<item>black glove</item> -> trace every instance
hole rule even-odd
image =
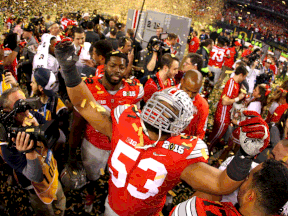
[[[74,87],[81,83],[82,80],[80,75],[77,71],[77,69],[75,65],[79,58],[75,53],[75,49],[71,38],[66,38],[56,44],[55,49],[55,55],[60,65],[61,69],[60,71],[63,78],[67,87]]]

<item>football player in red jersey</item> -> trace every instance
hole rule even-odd
[[[199,71],[195,70],[190,70],[186,72],[184,76],[181,80],[181,82],[177,87],[182,90],[186,92],[192,100],[195,107],[196,108],[195,113],[192,120],[189,125],[184,131],[184,133],[193,136],[197,136],[201,139],[203,139],[206,131],[209,112],[209,107],[207,102],[204,98],[200,96],[199,91],[202,85],[202,81],[203,79],[202,75]]]
[[[224,47],[225,43],[224,39],[222,38],[218,38],[218,44],[213,46],[212,50],[210,53],[210,57],[208,65],[209,71],[212,71],[210,72],[214,73],[214,85],[216,84],[222,72],[222,66],[224,62],[224,58],[230,58],[230,50]]]
[[[147,101],[152,95],[154,93],[157,91],[173,86],[175,86],[175,80],[174,78],[177,73],[178,75],[179,63],[179,59],[172,54],[165,53],[167,54],[164,54],[161,60],[161,64],[159,72],[156,73],[156,75],[152,75],[150,79],[145,83],[144,90],[145,91],[144,98],[144,102],[148,102]]]
[[[123,79],[125,72],[128,60],[126,55],[117,51],[106,54],[104,69],[105,72],[102,78],[93,77],[85,79],[85,82],[96,101],[104,107],[109,112],[119,105],[130,104],[137,104],[140,108],[140,101],[144,94],[143,86],[135,81]],[[78,112],[75,110],[74,121],[72,125],[70,138],[69,141],[73,149],[71,153],[76,157],[76,148],[81,142],[81,134],[85,131],[81,147],[81,152],[83,164],[87,174],[87,178],[89,179],[90,183],[87,190],[88,194],[86,201],[85,209],[87,212],[91,212],[93,206],[95,181],[99,178],[101,174],[100,169],[106,170],[105,169],[111,150],[111,144],[108,138],[94,129],[91,125],[86,122],[84,118],[80,116]]]
[[[134,105],[122,105],[109,112],[95,100],[92,94],[79,75],[75,66],[74,48],[70,41],[65,40],[56,45],[56,55],[62,69],[62,74],[64,78],[69,96],[73,104],[93,128],[106,135],[111,140],[112,148],[108,163],[111,176],[109,182],[109,193],[105,205],[105,215],[158,215],[164,205],[167,192],[175,186],[180,180],[184,180],[195,189],[216,194],[224,194],[229,193],[239,186],[247,176],[254,156],[267,146],[267,140],[269,136],[267,124],[259,123],[256,130],[259,135],[257,140],[264,145],[258,146],[254,145],[254,139],[247,137],[242,149],[236,155],[225,171],[221,171],[206,164],[208,157],[207,145],[200,139],[179,134],[187,127],[193,117],[193,105],[191,100],[185,92],[176,88],[170,88],[153,94],[140,113]],[[87,105],[83,107],[83,99],[87,101]]]
[[[220,100],[218,103],[217,108],[215,114],[213,127],[212,131],[209,136],[208,141],[210,143],[209,150],[211,152],[215,144],[219,142],[226,132],[230,123],[231,123],[230,114],[230,110],[232,109],[233,103],[243,99],[246,95],[244,93],[240,93],[240,85],[239,83],[243,82],[248,74],[247,70],[244,66],[240,66],[236,68],[235,72],[235,76],[229,79],[226,84],[222,92]]]
[[[280,209],[286,202],[288,198],[287,187],[288,189],[288,170],[284,163],[273,159],[269,159],[256,167],[250,172],[249,176],[240,187],[238,197],[239,209],[236,209],[231,202],[216,202],[196,197],[196,196],[180,204],[171,211],[170,216],[185,216],[189,215],[198,216],[214,215],[221,216],[227,215],[236,216],[270,216],[277,215]]]

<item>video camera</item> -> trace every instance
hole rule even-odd
[[[154,38],[151,43],[149,47],[148,45],[148,51],[155,51],[161,53],[163,56],[166,53],[170,53],[170,49],[164,42],[164,40],[168,38],[168,33],[161,33],[160,35],[160,39]],[[159,46],[159,50],[158,51],[153,47],[157,45]]]
[[[30,110],[39,109],[41,106],[40,98],[31,98],[27,99],[19,99],[14,105],[13,110],[9,112],[5,111],[1,106],[0,109],[0,142],[7,142],[9,147],[15,146],[15,144],[12,140],[12,138],[16,138],[18,132],[24,132],[30,134],[29,144],[32,139],[34,141],[34,145],[32,149],[25,152],[28,153],[34,150],[37,146],[37,141],[41,141],[48,148],[52,148],[53,146],[59,138],[60,134],[58,128],[58,121],[54,120],[48,122],[42,125],[36,126],[30,126],[26,127],[16,126],[15,121],[16,114]]]

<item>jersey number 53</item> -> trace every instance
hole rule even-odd
[[[112,177],[112,181],[117,188],[127,187],[128,192],[134,197],[140,199],[146,199],[151,196],[155,196],[159,191],[158,189],[163,183],[167,174],[167,171],[164,165],[152,158],[145,158],[143,159],[139,158],[140,152],[125,143],[121,140],[119,140],[111,158],[111,164],[109,168]]]

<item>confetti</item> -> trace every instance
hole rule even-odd
[[[140,134],[140,146],[144,146],[144,141],[143,134],[144,133]]]
[[[225,72],[226,74],[230,74],[234,72],[233,70],[226,70]]]
[[[171,196],[175,197],[177,195],[171,190],[168,191],[168,192]]]
[[[142,133],[142,127],[139,127],[138,134],[139,137]]]
[[[81,107],[84,108],[87,100],[85,99],[84,98],[81,104]]]
[[[132,126],[136,132],[139,130],[135,122],[134,124],[133,122]]]
[[[87,78],[88,77],[82,77],[82,79],[84,82]]]
[[[106,112],[106,110],[103,106],[99,105],[96,105],[97,111],[100,112]]]
[[[90,101],[89,103],[93,109],[96,108],[96,107],[93,101]]]
[[[24,121],[25,124],[29,126],[33,125],[28,121]]]
[[[187,144],[184,142],[181,144],[188,147],[192,147],[192,144],[191,143]]]
[[[20,57],[21,61],[22,60],[26,58],[23,56]]]
[[[102,168],[100,168],[100,171],[101,175],[104,175],[105,173],[104,169]]]
[[[241,92],[245,94],[247,94],[247,91],[245,89],[241,89]]]
[[[281,160],[286,163],[287,159],[288,161],[288,156],[285,157]]]
[[[97,90],[101,90],[101,88],[97,85],[95,86]]]
[[[155,177],[154,180],[161,179],[165,178],[165,175],[162,175]]]
[[[206,153],[206,152],[204,148],[202,149],[201,150],[202,156],[203,156],[206,161],[209,157]]]
[[[105,92],[103,91],[97,91],[97,94],[103,94]]]

